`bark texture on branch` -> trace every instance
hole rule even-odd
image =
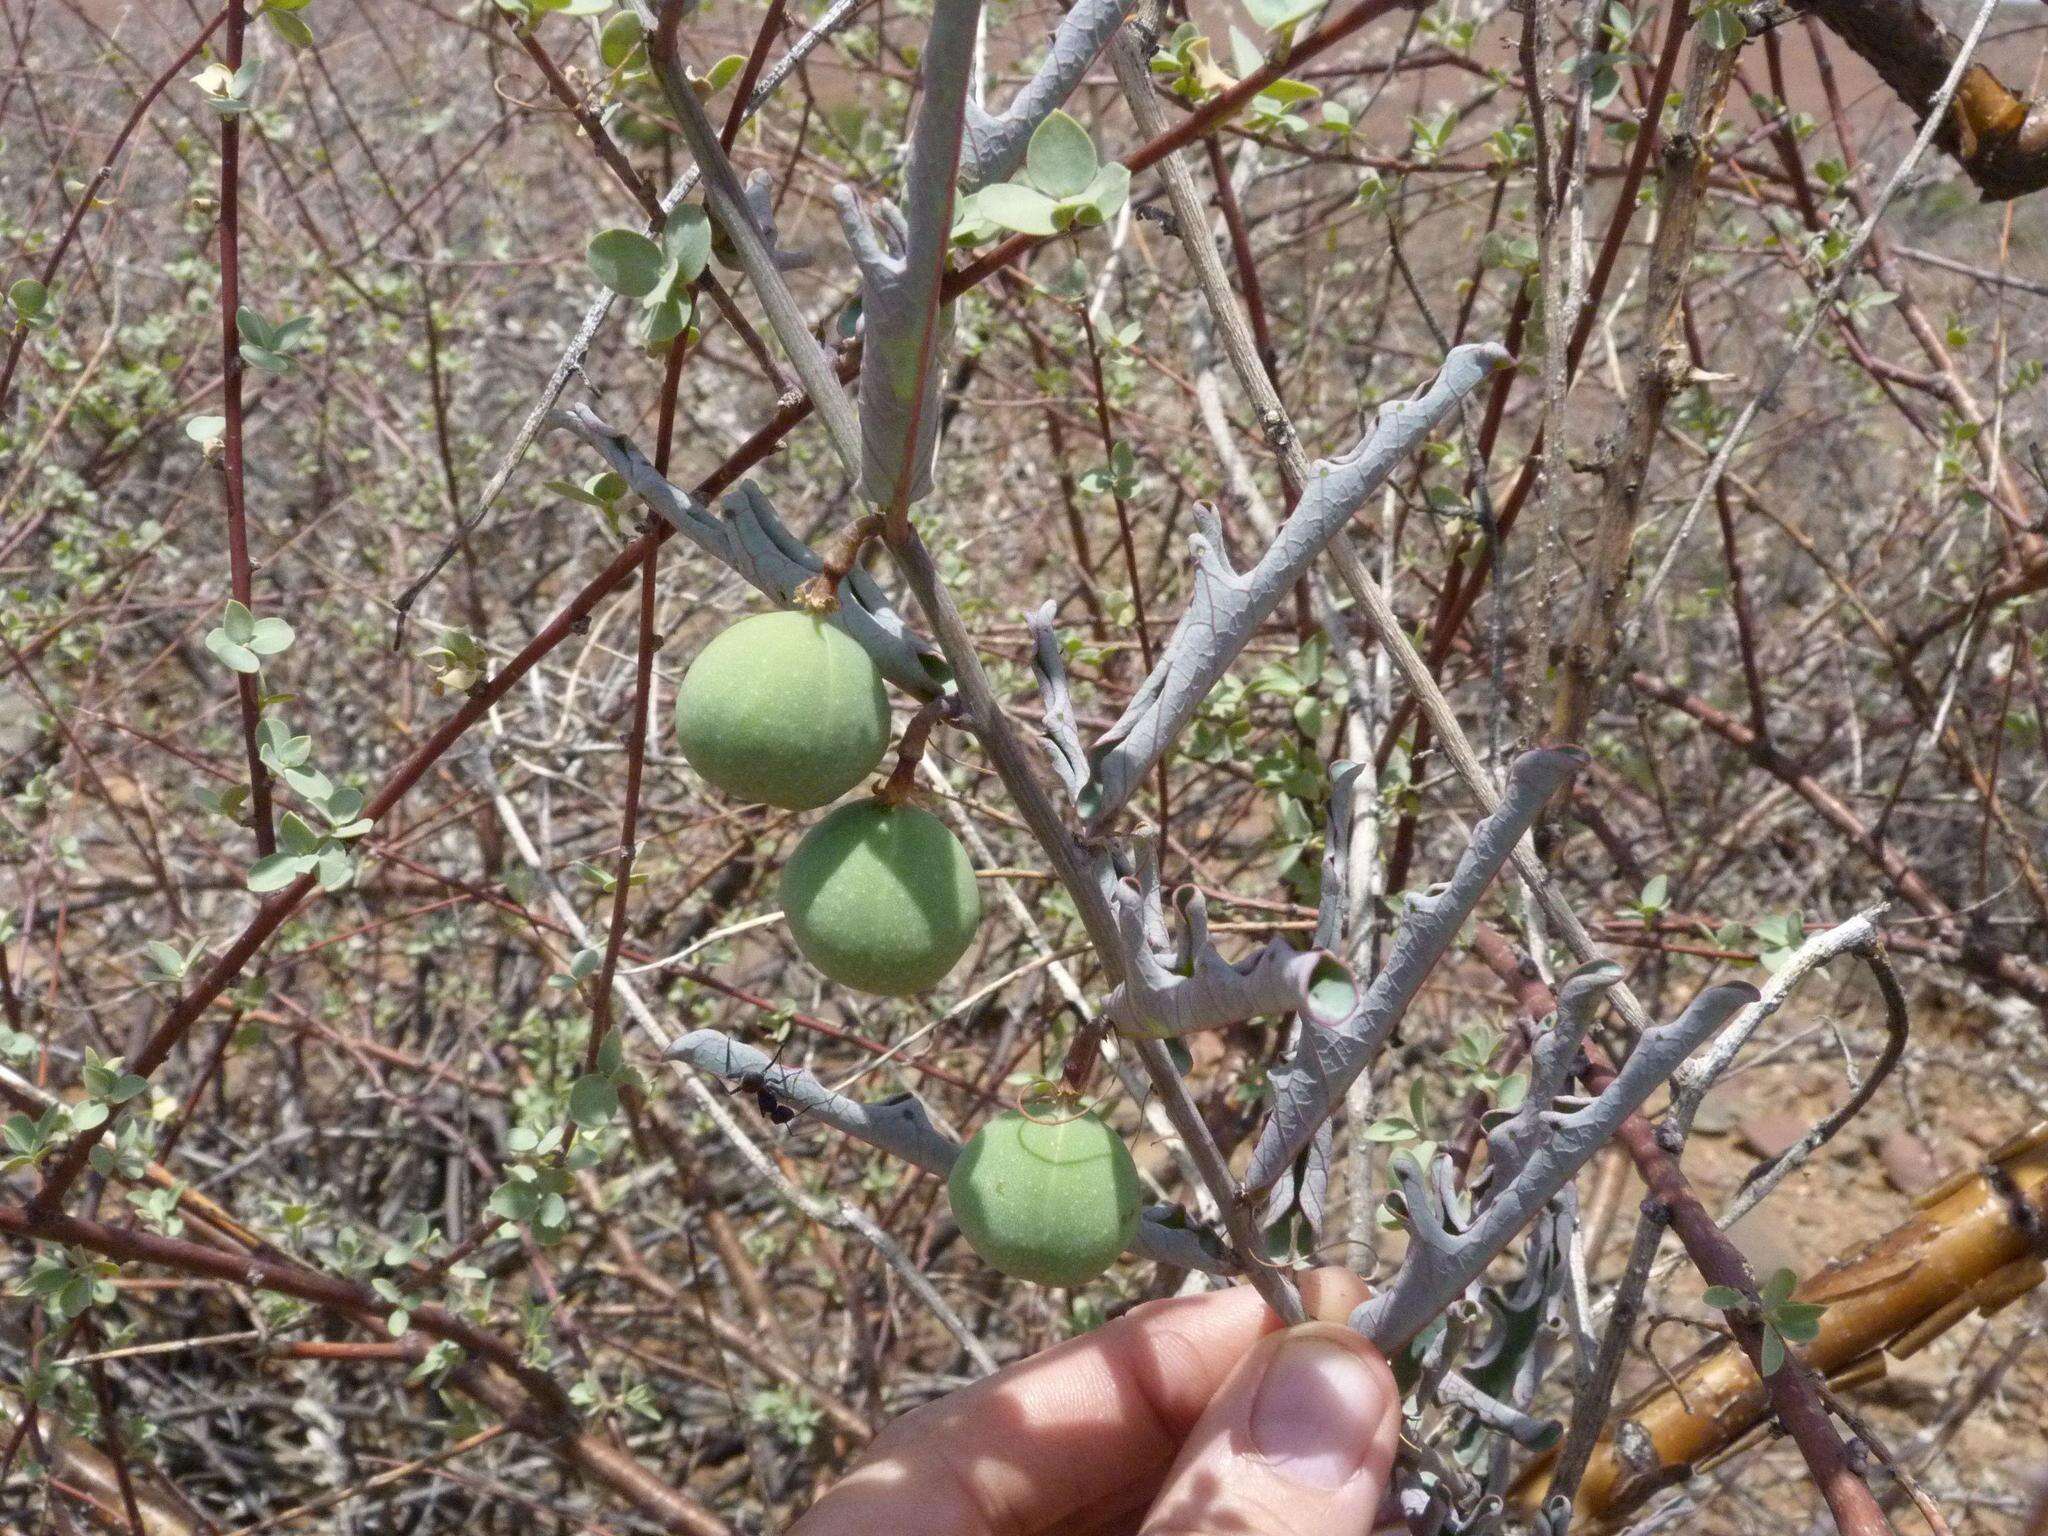
[[[1984,65],[1970,65],[1934,142],[1954,158],[1988,202],[2011,200],[2048,186],[2048,103],[2030,101],[2015,93]],[[1810,0],[1805,9],[1859,55],[1923,124],[1958,54],[1959,40],[1917,0]]]
[[[1996,1151],[1980,1169],[1966,1170],[1921,1198],[1914,1217],[1847,1258],[1834,1261],[1799,1287],[1796,1299],[1826,1304],[1817,1338],[1799,1351],[1808,1366],[1831,1377],[1854,1365],[1906,1358],[1975,1311],[1992,1312],[2042,1279],[2037,1239],[2048,1222],[2048,1123],[2041,1124]],[[1580,1516],[1618,1523],[1680,1468],[1697,1465],[1735,1443],[1761,1420],[1772,1405],[1765,1386],[1744,1352],[1719,1341],[1674,1371],[1678,1390],[1663,1384],[1619,1408],[1590,1462],[1575,1503]],[[1534,1508],[1548,1484],[1549,1459],[1532,1466],[1517,1487],[1517,1503]],[[1633,1454],[1626,1461],[1617,1451],[1618,1430],[1626,1422],[1643,1431],[1627,1435]]]
[[[1557,683],[1549,725],[1553,740],[1581,741],[1607,687],[1607,676],[1621,630],[1620,617],[1652,459],[1668,405],[1688,375],[1680,321],[1707,190],[1713,140],[1731,83],[1739,48],[1721,48],[1702,31],[1695,38],[1684,100],[1671,134],[1663,146],[1659,191],[1662,208],[1651,252],[1626,415],[1599,467],[1600,493],[1579,557],[1584,574],[1555,656]]]

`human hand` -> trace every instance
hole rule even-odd
[[[1340,1323],[1368,1294],[1362,1282],[1344,1270],[1324,1269],[1303,1276],[1302,1298],[1313,1322],[1286,1331],[1251,1287],[1154,1302],[898,1419],[879,1436],[862,1462],[791,1528],[790,1536],[1022,1536],[1057,1531],[1063,1536],[1302,1536],[1369,1531],[1382,1501],[1399,1431],[1398,1391],[1382,1355]]]

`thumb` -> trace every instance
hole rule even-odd
[[[1143,1536],[1300,1536],[1302,1532],[1371,1530],[1385,1490],[1399,1434],[1399,1392],[1383,1356],[1365,1339],[1338,1324],[1313,1323],[1269,1336],[1249,1352],[1218,1393],[1187,1440],[1140,1532]]]

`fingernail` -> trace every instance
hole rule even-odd
[[[1286,1337],[1271,1358],[1253,1403],[1248,1426],[1253,1447],[1278,1471],[1301,1484],[1326,1489],[1340,1488],[1361,1469],[1378,1436],[1387,1410],[1385,1377],[1353,1349],[1310,1327]]]

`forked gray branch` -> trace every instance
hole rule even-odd
[[[1089,766],[1076,721],[1066,669],[1054,625],[1055,604],[1049,599],[1026,616],[1034,644],[1031,664],[1038,683],[1044,714],[1043,734],[1052,766],[1070,796],[1077,803],[1088,782]]]
[[[1413,397],[1382,404],[1369,431],[1346,455],[1314,462],[1301,501],[1253,568],[1240,574],[1229,567],[1213,512],[1200,515],[1201,531],[1191,540],[1196,566],[1192,596],[1155,666],[1118,721],[1095,743],[1089,810],[1091,826],[1099,828],[1116,816],[1184,729],[1248,641],[1365,501],[1420,444],[1453,407],[1512,359],[1499,345],[1484,343],[1454,347],[1434,379]]]
[[[1558,989],[1555,1023],[1539,1032],[1532,1046],[1530,1080],[1522,1110],[1488,1132],[1488,1179],[1492,1190],[1505,1189],[1527,1164],[1546,1134],[1542,1119],[1528,1107],[1550,1105],[1567,1091],[1573,1076],[1580,1046],[1608,991],[1620,983],[1624,973],[1617,963],[1604,959],[1586,963],[1569,974]]]
[[[1471,1283],[1649,1097],[1703,1040],[1759,995],[1748,983],[1727,983],[1703,990],[1674,1022],[1644,1033],[1618,1076],[1597,1099],[1567,1113],[1530,1099],[1517,1114],[1541,1130],[1525,1165],[1465,1230],[1450,1231],[1441,1199],[1415,1171],[1412,1160],[1397,1157],[1394,1171],[1402,1187],[1406,1224],[1413,1240],[1409,1255],[1390,1286],[1352,1313],[1351,1325],[1389,1353],[1403,1347]]]
[[[1148,896],[1134,881],[1120,881],[1111,896],[1124,946],[1125,978],[1106,999],[1105,1011],[1125,1033],[1164,1038],[1231,1026],[1257,1016],[1298,1012],[1321,1028],[1335,1028],[1349,1016],[1357,1001],[1357,989],[1348,967],[1324,950],[1301,951],[1276,936],[1243,962],[1226,961],[1209,940],[1205,900],[1197,889],[1185,886],[1175,897],[1183,926],[1177,955],[1161,955],[1149,940]]]
[[[659,23],[650,30],[649,55],[670,110],[701,171],[707,209],[716,226],[725,234],[769,321],[849,474],[859,469],[859,428],[854,409],[783,276],[783,264],[769,234],[756,224],[754,209],[676,52],[677,36],[669,32],[670,49],[662,46],[664,29]],[[673,22],[674,0],[662,5],[663,20]]]
[[[1276,1180],[1340,1101],[1349,1085],[1371,1062],[1512,851],[1554,793],[1586,763],[1585,754],[1569,747],[1524,752],[1511,766],[1499,808],[1479,823],[1448,884],[1411,902],[1385,965],[1346,1018],[1326,1028],[1305,1014],[1293,1060],[1273,1073],[1274,1109],[1260,1137],[1246,1175],[1246,1188],[1256,1192]]]
[[[841,221],[861,275],[863,343],[858,397],[862,444],[861,494],[885,509],[921,500],[930,493],[940,414],[938,396],[953,325],[951,306],[940,303],[944,257],[950,238],[980,0],[936,0],[920,66],[923,95],[909,142],[903,208],[884,202],[870,219],[852,188],[842,185],[833,190]]]

